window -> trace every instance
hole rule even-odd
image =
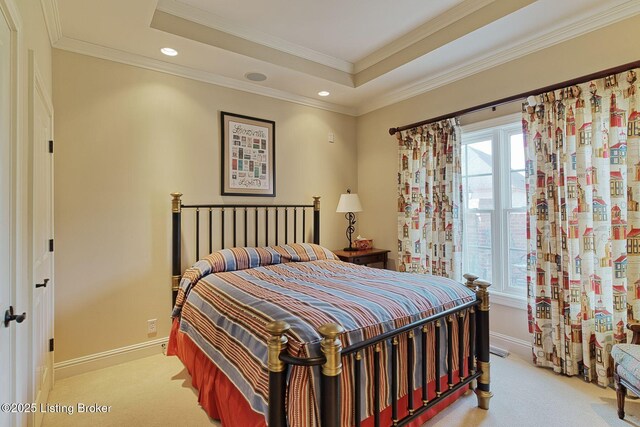
[[[526,237],[526,212],[525,157],[520,119],[518,115],[487,123],[463,127],[462,140],[462,167],[464,224],[463,243],[463,270],[492,282],[492,293],[507,296],[513,296],[522,301],[526,296],[527,254]],[[539,215],[548,213],[548,205],[536,206]]]

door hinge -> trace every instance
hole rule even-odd
[[[49,351],[52,352],[54,351],[54,338],[50,338],[52,339],[49,339]]]
[[[54,252],[54,241],[53,239],[49,239],[49,252]]]
[[[53,153],[53,148],[54,142],[53,140],[49,140],[49,146],[48,144],[49,153]]]

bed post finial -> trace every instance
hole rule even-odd
[[[290,329],[290,325],[283,321],[272,321],[266,325],[266,330],[271,336],[268,341],[268,359],[269,381],[268,426],[274,426],[278,427],[287,425],[285,404],[286,398],[286,375],[287,365],[279,357],[286,347],[288,340],[284,334]]]
[[[173,192],[175,193],[171,193],[172,199],[172,212],[177,213],[181,211],[181,196],[184,194],[177,192]]]
[[[488,312],[490,308],[489,294],[488,289],[492,284],[488,282],[483,280],[475,279],[474,284],[478,286],[477,294],[479,299],[482,301],[480,305],[479,310]]]
[[[285,363],[279,359],[281,353],[286,347],[288,340],[284,334],[290,329],[290,325],[283,321],[272,321],[265,326],[271,336],[268,342],[268,348],[269,352],[268,357],[268,368],[270,372],[283,372],[285,369]]]
[[[320,200],[321,196],[313,196],[314,202],[314,211],[319,211],[320,209]]]
[[[493,395],[490,389],[490,363],[489,340],[489,313],[490,305],[488,288],[492,285],[485,281],[476,279],[473,283],[478,287],[476,294],[477,298],[480,302],[478,309],[477,317],[478,327],[476,328],[478,349],[477,358],[477,369],[482,373],[478,380],[478,386],[475,391],[478,399],[478,408],[489,410],[489,401]]]
[[[477,288],[477,285],[473,282],[478,279],[478,276],[477,276],[470,274],[464,274],[463,276],[466,280],[465,286],[466,286],[470,289],[476,292]]]
[[[321,343],[321,349],[326,359],[322,369],[323,375],[330,376],[338,376],[342,371],[341,355],[342,347],[341,341],[337,338],[339,334],[344,333],[344,328],[338,324],[332,323],[322,325],[318,328],[318,332],[322,335],[323,339]]]
[[[341,354],[342,348],[342,344],[338,336],[344,332],[344,328],[336,323],[328,323],[319,327],[318,331],[323,338],[321,342],[321,350],[327,361],[322,365],[321,380],[321,425],[324,427],[340,427],[340,375],[342,371]]]

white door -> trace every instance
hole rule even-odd
[[[33,394],[35,403],[39,405],[47,402],[49,392],[53,382],[53,354],[50,350],[50,341],[53,337],[53,298],[55,282],[53,272],[53,157],[51,141],[53,134],[53,113],[49,96],[45,91],[35,65],[33,52],[29,51],[29,73],[31,81],[29,95],[29,114],[30,142],[33,155],[32,172],[32,193],[33,197],[32,212],[32,250],[33,280],[32,319]],[[32,424],[37,427],[41,424],[43,414],[38,410]]]
[[[14,304],[14,288],[11,269],[13,260],[11,245],[13,238],[11,230],[12,196],[12,156],[11,143],[12,135],[11,126],[12,120],[11,95],[11,32],[9,26],[0,8],[0,314],[2,321],[0,325],[0,403],[12,402],[15,395],[14,386],[15,328],[17,322],[13,321],[5,328],[4,321],[5,311]],[[12,423],[12,418],[9,414],[0,412],[0,427],[9,427]]]

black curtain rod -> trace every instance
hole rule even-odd
[[[487,108],[494,107],[521,99],[525,99],[529,96],[553,91],[578,84],[583,83],[587,81],[601,78],[626,71],[630,69],[640,67],[640,61],[635,61],[630,63],[604,70],[584,76],[534,90],[522,93],[472,107],[468,108],[444,115],[403,126],[389,129],[389,134],[393,135],[397,132],[455,117],[476,111],[482,110]]]

